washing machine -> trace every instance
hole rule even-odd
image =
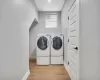
[[[37,41],[36,39],[37,43],[36,47],[37,57],[37,65],[49,65],[50,63],[50,36],[45,34],[38,34],[37,37]]]
[[[51,64],[63,64],[63,34],[60,34],[56,35],[52,35],[51,38]]]

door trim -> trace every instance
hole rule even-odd
[[[70,77],[71,79],[71,73],[69,68],[65,61],[64,62],[64,66]]]

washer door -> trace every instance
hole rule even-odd
[[[57,50],[61,49],[62,45],[62,39],[61,38],[56,36],[56,37],[53,38],[53,47],[56,51]]]
[[[39,49],[43,50],[47,49],[48,45],[47,46],[48,42],[48,39],[45,37],[43,36],[39,38],[37,42],[37,45]]]

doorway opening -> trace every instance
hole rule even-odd
[[[29,36],[30,41],[29,39],[30,43],[29,41],[30,45],[30,51],[31,55],[30,53],[29,65],[30,71],[30,75],[27,80],[71,80],[69,76],[67,71],[65,69],[64,65],[55,65],[53,64],[55,60],[53,62],[52,60],[52,65],[37,65],[37,63],[36,58],[37,58],[36,56],[37,52],[36,48],[37,44],[39,47],[37,48],[45,50],[46,49],[47,49],[48,46],[44,44],[48,42],[45,40],[48,40],[44,37],[40,37],[39,39],[41,39],[36,42],[36,40],[37,34],[31,33],[35,31],[34,30],[33,28],[37,27],[38,22],[36,21],[38,20],[34,20],[34,23],[33,21],[32,26],[29,31],[30,31],[30,36],[29,34],[30,38]],[[53,53],[57,53],[53,51],[57,50],[56,49],[58,50],[63,47],[63,42],[61,42],[63,37],[62,38],[60,37],[54,36],[54,40],[52,35],[52,39],[54,43],[53,47],[52,45],[53,50],[52,48]],[[56,61],[60,62],[58,60],[60,59],[56,60]],[[61,43],[62,44],[57,44],[57,43]],[[35,38],[33,36],[34,34]],[[34,41],[35,39],[35,43]],[[44,43],[43,41],[44,39]],[[39,41],[39,45],[38,43]],[[42,45],[41,43],[42,41]],[[34,46],[33,45],[34,43]],[[34,51],[33,49],[34,48]]]

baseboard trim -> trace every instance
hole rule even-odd
[[[69,68],[67,64],[64,62],[64,66],[70,77],[71,79],[71,73]]]
[[[30,70],[29,69],[27,73],[26,71],[26,73],[22,80],[27,80],[27,79],[30,74]]]
[[[30,57],[29,60],[36,60],[36,57]]]

